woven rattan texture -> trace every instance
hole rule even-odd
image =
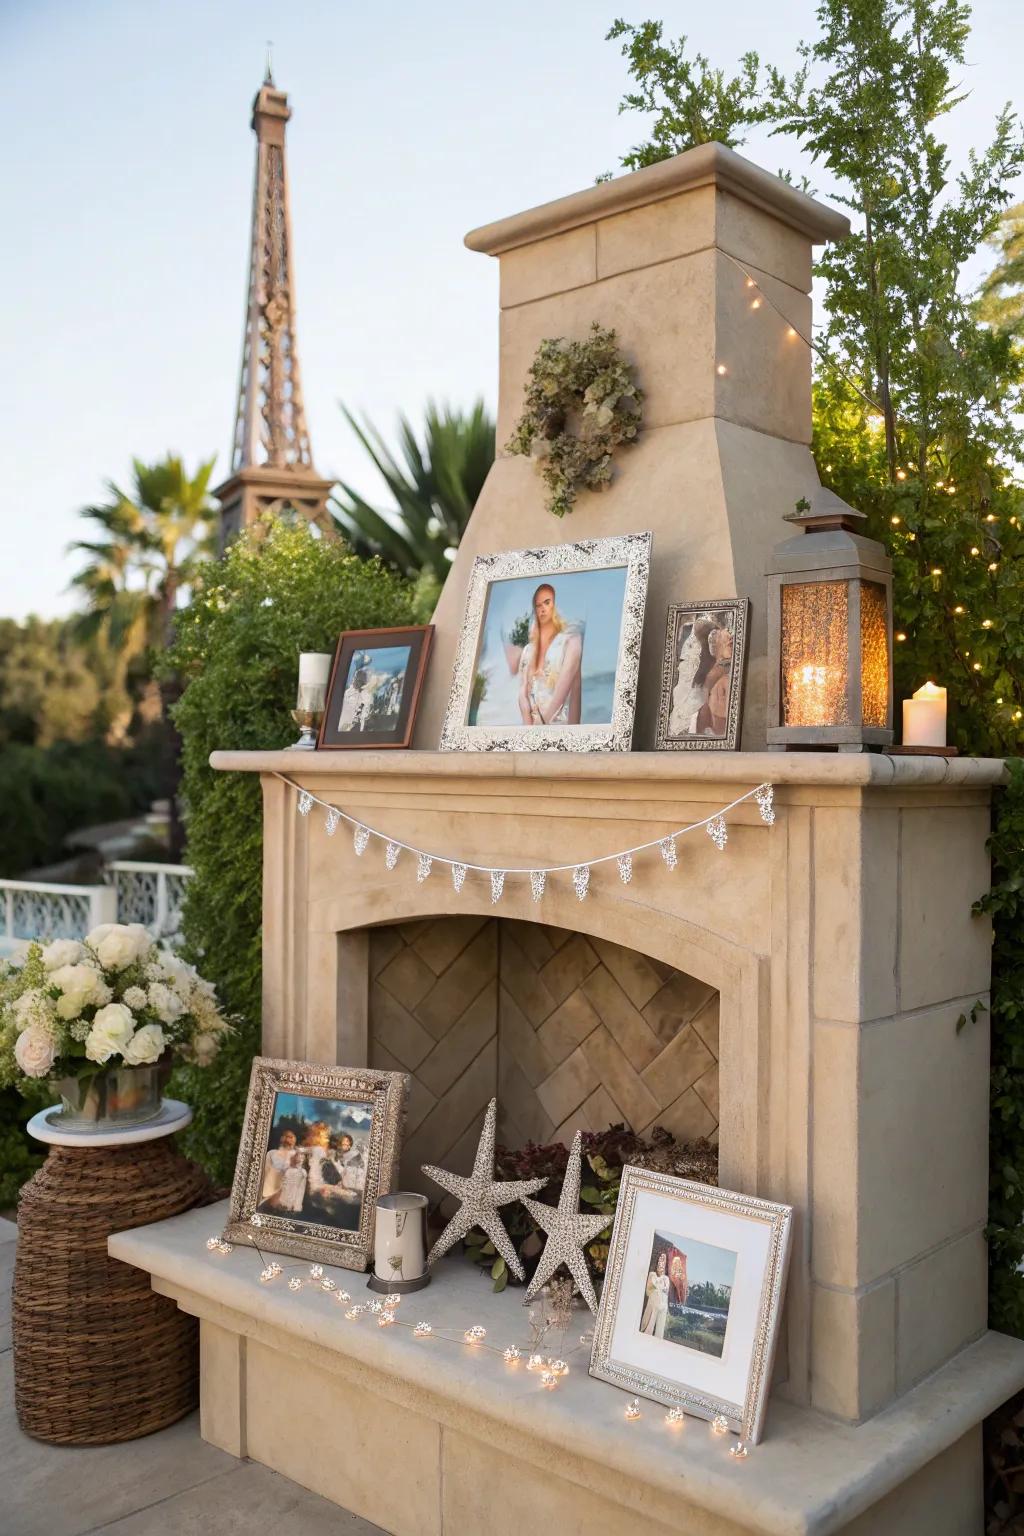
[[[53,1444],[104,1444],[139,1438],[173,1423],[196,1406],[198,1394],[198,1342],[196,1321],[177,1310],[174,1300],[153,1293],[147,1273],[108,1257],[107,1236],[181,1213],[208,1197],[206,1176],[167,1139],[115,1148],[52,1148],[45,1164],[20,1191],[13,1301],[13,1339],[16,1411],[23,1431]]]

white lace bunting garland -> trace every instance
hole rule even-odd
[[[762,823],[773,826],[776,820],[773,785],[764,783],[745,793],[713,815],[660,838],[617,853],[605,854],[590,862],[536,869],[522,868],[502,869],[456,861],[399,842],[360,822],[337,807],[320,800],[308,790],[300,788],[284,775],[277,776],[297,790],[297,809],[300,816],[307,818],[314,804],[323,808],[325,833],[332,837],[343,820],[352,825],[354,852],[361,857],[375,836],[385,843],[385,865],[389,872],[394,870],[403,850],[416,856],[416,881],[421,883],[429,877],[436,861],[450,868],[454,891],[461,894],[469,871],[475,871],[489,878],[491,902],[496,905],[503,897],[507,876],[528,875],[532,900],[538,903],[545,895],[549,875],[565,873],[570,876],[575,895],[582,902],[590,892],[592,869],[597,865],[614,861],[621,884],[628,885],[633,880],[635,855],[657,849],[666,868],[673,872],[679,865],[677,839],[687,833],[704,829],[719,851],[724,851],[728,842],[727,812],[751,799],[755,800]]]

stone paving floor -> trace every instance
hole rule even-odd
[[[14,1262],[16,1226],[0,1218],[0,1530],[6,1536],[191,1536],[266,1536],[274,1532],[305,1536],[383,1536],[378,1528],[254,1462],[241,1462],[201,1441],[197,1413],[158,1433],[126,1444],[92,1448],[50,1447],[25,1436],[18,1427],[14,1411],[10,1319],[10,1291]]]

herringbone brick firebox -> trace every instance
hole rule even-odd
[[[718,994],[711,987],[628,948],[559,928],[496,918],[446,916],[371,929],[369,1019],[371,1065],[410,1073],[411,1095],[402,1169],[404,1186],[423,1187],[419,1164],[432,1161],[456,1168],[470,1165],[485,1105],[493,1094],[499,1095],[501,1139],[508,1145],[569,1140],[577,1127],[596,1130],[621,1121],[644,1133],[660,1124],[685,1141],[701,1135],[718,1140]]]

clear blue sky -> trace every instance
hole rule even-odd
[[[0,272],[5,297],[1,615],[69,611],[67,542],[81,532],[76,508],[101,496],[105,477],[127,478],[131,454],[150,459],[173,447],[191,463],[215,451],[225,473],[241,336],[253,154],[248,118],[270,37],[277,83],[291,95],[289,147],[300,346],[316,466],[375,489],[336,405],[341,398],[390,431],[399,409],[418,420],[428,395],[458,403],[496,398],[497,263],[463,249],[468,228],[587,185],[641,135],[642,124],[615,112],[625,84],[624,61],[603,36],[616,13],[637,21],[655,14],[721,64],[750,47],[789,67],[798,36],[814,34],[811,1],[731,0],[729,5],[530,0],[508,7],[453,0],[435,8],[407,1],[371,7],[353,0],[161,0],[0,0],[0,54],[4,61],[8,196]],[[1016,90],[1024,31],[1020,0],[978,0],[965,84],[973,94],[948,125],[957,160],[986,137],[992,112]],[[773,169],[806,170],[824,195],[828,180],[800,161],[789,142],[754,138],[744,151]]]

